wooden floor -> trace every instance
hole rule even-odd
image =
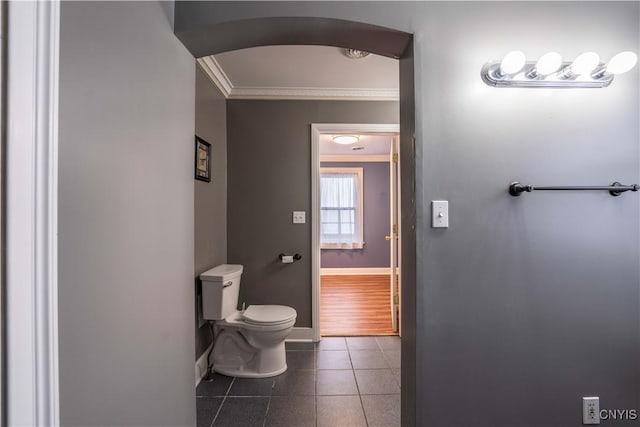
[[[342,276],[321,276],[320,315],[321,336],[328,336],[393,335],[397,335],[392,328],[390,304],[390,275],[344,275]]]

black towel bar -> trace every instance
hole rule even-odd
[[[623,185],[618,182],[614,182],[609,186],[544,186],[540,187],[536,186],[522,184],[516,181],[511,183],[509,187],[509,193],[513,196],[520,196],[523,192],[561,190],[569,191],[582,190],[606,190],[613,196],[618,196],[624,192],[629,191],[637,192],[640,188],[639,184],[627,185]]]

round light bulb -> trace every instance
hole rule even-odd
[[[525,55],[522,51],[511,51],[505,55],[501,62],[500,67],[500,74],[514,74],[521,70],[525,64],[526,60]]]
[[[335,143],[345,145],[353,144],[359,141],[359,137],[355,135],[337,135],[332,138]]]
[[[637,61],[637,55],[633,52],[629,51],[625,51],[617,54],[610,60],[606,67],[606,71],[612,74],[621,74],[626,72],[632,69],[636,65]]]
[[[579,55],[573,62],[570,67],[572,72],[577,75],[590,74],[598,65],[600,60],[598,55],[594,52],[586,52]]]
[[[558,70],[562,64],[562,59],[561,55],[556,52],[548,52],[541,57],[536,63],[535,67],[537,74],[542,75],[548,75]]]

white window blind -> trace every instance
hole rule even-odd
[[[320,235],[321,249],[363,249],[363,168],[320,168]]]

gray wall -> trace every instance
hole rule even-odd
[[[516,199],[505,194],[506,185],[513,179],[539,185],[572,185],[607,184],[615,180],[639,182],[639,76],[637,67],[605,90],[500,90],[483,85],[478,78],[479,65],[491,58],[498,58],[510,49],[519,47],[535,59],[552,48],[573,59],[584,50],[594,50],[607,59],[622,50],[639,51],[639,8],[637,3],[576,3],[437,6],[426,19],[417,38],[417,77],[430,68],[426,62],[439,64],[427,78],[418,78],[417,117],[426,116],[418,128],[418,216],[428,219],[429,200],[449,199],[451,213],[449,230],[422,228],[418,234],[418,338],[418,419],[437,425],[471,424],[472,414],[484,412],[486,417],[475,425],[508,426],[580,426],[581,396],[600,395],[602,408],[638,408],[640,397],[640,353],[639,204],[638,193],[615,199],[606,193],[533,193]],[[544,410],[543,420],[529,417],[529,404],[534,398]]]
[[[294,307],[298,313],[296,326],[311,327],[311,263],[310,256],[311,234],[311,169],[311,144],[310,127],[312,123],[397,123],[399,112],[397,102],[305,101],[250,101],[232,100],[227,102],[228,170],[228,262],[244,264],[239,304],[282,304]],[[281,264],[277,258],[280,253],[300,253],[303,259],[293,264]],[[307,224],[292,224],[292,213],[295,209],[307,211]]]
[[[129,3],[62,2],[61,7],[59,183],[59,328],[61,425],[160,426],[195,425],[193,302],[193,207],[194,59],[174,36],[163,6],[155,2]]]
[[[614,198],[605,193],[535,193],[512,199],[505,190],[512,179],[535,184],[605,184],[615,180],[631,183],[639,180],[638,120],[639,108],[638,67],[602,90],[552,90],[494,89],[483,84],[479,75],[481,65],[514,49],[523,49],[532,60],[553,49],[570,59],[587,50],[595,50],[606,60],[621,50],[639,51],[639,3],[499,2],[349,3],[295,2],[217,3],[179,5],[176,10],[176,31],[200,28],[215,31],[215,24],[251,18],[287,16],[335,18],[385,26],[414,33],[414,47],[401,62],[401,79],[412,74],[402,66],[415,64],[415,115],[401,117],[401,128],[407,131],[415,118],[417,238],[415,367],[403,365],[403,403],[413,398],[411,380],[415,372],[416,423],[433,426],[580,426],[580,396],[599,395],[605,408],[636,408],[640,399],[640,375],[639,202],[637,193]],[[430,200],[450,200],[450,229],[430,229]],[[541,417],[531,416],[531,401],[543,410]],[[401,110],[411,112],[411,100],[402,98]],[[403,364],[412,346],[403,344]],[[401,91],[413,82],[402,80]],[[411,423],[412,414],[402,414]],[[288,211],[278,216],[289,219]]]
[[[339,249],[321,249],[321,268],[367,268],[390,267],[390,243],[383,238],[390,233],[390,174],[388,162],[362,162],[358,163],[348,162],[322,162],[320,167],[363,167],[363,182],[364,192],[363,197],[364,247],[360,249],[343,250]]]
[[[226,212],[227,208],[226,139],[226,100],[215,85],[210,81],[200,67],[196,67],[195,133],[211,144],[212,162],[211,183],[194,180],[195,250],[194,281],[196,288],[196,346],[195,355],[196,359],[204,352],[211,343],[211,335],[208,325],[198,329],[198,317],[201,317],[201,284],[199,280],[199,275],[213,267],[226,262],[227,250]]]

